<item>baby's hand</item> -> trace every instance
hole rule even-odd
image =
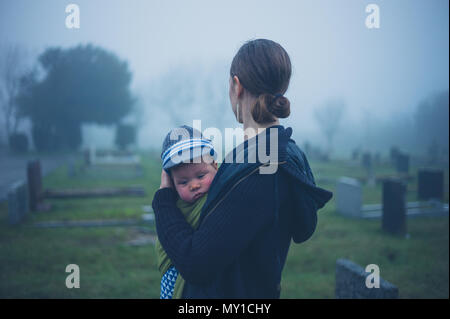
[[[160,189],[163,188],[173,188],[173,185],[171,177],[167,174],[167,173],[163,168],[161,176],[161,180]]]

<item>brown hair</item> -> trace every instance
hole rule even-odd
[[[237,76],[241,84],[246,90],[257,98],[251,112],[253,117],[256,122],[261,124],[273,122],[278,118],[285,118],[289,116],[290,112],[290,101],[282,95],[287,91],[291,75],[291,64],[289,56],[282,46],[273,41],[265,39],[257,39],[246,42],[239,50],[233,59],[230,70],[230,77]]]

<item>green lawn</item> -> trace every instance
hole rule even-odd
[[[154,247],[150,245],[135,247],[126,245],[127,241],[141,235],[137,227],[71,228],[58,228],[50,229],[29,227],[35,221],[62,220],[139,218],[142,214],[141,205],[150,205],[154,191],[159,187],[160,163],[155,155],[144,154],[144,176],[136,178],[109,178],[103,173],[98,178],[81,170],[81,165],[77,166],[78,175],[69,179],[66,166],[58,169],[44,179],[44,188],[84,188],[141,185],[147,189],[148,196],[143,198],[88,199],[76,200],[51,200],[52,211],[32,214],[24,224],[12,227],[7,224],[7,205],[4,201],[0,205],[0,298],[158,298],[160,276],[156,268]],[[319,214],[318,229],[310,240],[300,245],[292,244],[283,274],[282,298],[333,298],[335,262],[339,258],[348,258],[361,265],[378,264],[383,278],[398,286],[401,298],[448,298],[449,277],[449,232],[448,217],[418,218],[408,219],[408,239],[382,234],[380,220],[366,220],[348,219],[335,213],[333,199]],[[364,177],[364,171],[358,167],[351,166],[343,162],[311,163],[315,175],[322,187],[334,190],[334,180],[341,176]],[[65,285],[65,267],[69,264],[79,264],[81,276],[80,289],[67,289]],[[381,185],[363,188],[364,203],[379,203],[381,199]],[[415,201],[417,185],[414,178],[408,185],[408,200]],[[376,168],[376,173],[384,175],[394,173],[388,164]],[[446,175],[446,200],[448,203],[448,169]],[[412,166],[411,174],[415,176],[417,168]]]

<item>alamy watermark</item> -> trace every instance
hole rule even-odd
[[[380,27],[380,9],[378,5],[374,4],[369,4],[368,6],[367,4],[365,11],[370,14],[366,17],[365,24],[368,29],[379,29]]]
[[[234,140],[238,144],[234,151],[227,154],[224,159],[223,163],[256,163],[257,161],[263,164],[260,168],[260,174],[271,174],[276,173],[278,166],[278,161],[279,137],[277,128],[268,128],[267,130],[262,128],[255,129],[251,128],[244,130],[241,128],[225,128],[223,137],[222,131],[212,126],[202,131],[201,120],[193,120],[194,135],[194,139],[200,138],[200,132],[206,138],[212,140],[215,145],[215,150],[218,158],[222,158],[222,152],[224,144],[226,149],[232,149],[234,145]],[[189,149],[185,149],[172,156],[172,161],[176,163],[181,163],[183,158],[188,158],[189,152],[193,152],[191,163],[212,162],[212,158],[204,155],[201,149],[197,148],[193,150]],[[178,133],[171,132],[170,139],[176,141],[180,135],[190,134],[187,131],[182,134],[179,130]],[[244,143],[245,136],[249,137],[247,140],[247,146],[244,150]]]
[[[66,6],[65,11],[65,12],[69,14],[66,16],[65,22],[66,28],[71,29],[79,29],[80,27],[80,9],[78,5],[76,4],[70,4]]]
[[[65,285],[66,283],[66,287],[70,289],[75,288],[80,288],[80,269],[78,265],[74,264],[70,264],[66,266],[65,272],[70,273],[66,278]]]
[[[370,274],[366,277],[365,286],[370,289],[373,288],[380,288],[380,270],[378,265],[374,264],[370,264],[366,266],[365,271]]]

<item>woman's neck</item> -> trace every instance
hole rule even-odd
[[[251,138],[262,132],[265,129],[270,126],[279,125],[279,120],[278,118],[274,121],[270,123],[261,124],[254,121],[253,117],[251,113],[251,107],[256,101],[247,100],[243,106],[242,111],[242,120],[244,132],[244,139],[246,140]]]

